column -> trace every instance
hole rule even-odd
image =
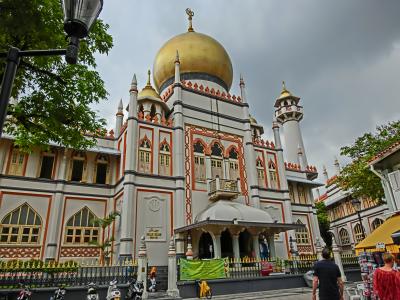
[[[236,260],[240,259],[240,255],[239,240],[239,235],[237,234],[232,234],[233,251],[234,256],[235,260]]]
[[[258,240],[259,236],[258,235],[254,235],[252,236],[253,238],[253,249],[255,253],[257,259],[260,259],[260,251],[259,238]]]
[[[170,240],[168,255],[168,286],[167,293],[169,297],[178,298],[179,296],[179,291],[177,288],[177,275],[178,269],[177,271],[176,251],[174,241],[174,237],[172,236]]]
[[[334,236],[332,236],[332,250],[334,258],[335,263],[337,264],[340,270],[342,276],[341,276],[343,281],[345,281],[347,280],[345,275],[340,252]]]
[[[214,237],[215,237],[214,240],[214,258],[221,258],[221,235],[219,234],[215,234]]]
[[[144,288],[143,292],[142,299],[146,299],[148,298],[147,287],[147,272],[148,274],[147,267],[147,250],[144,236],[142,236],[140,242],[140,247],[138,253],[138,263],[137,280],[141,280],[143,282]]]
[[[57,176],[56,192],[53,199],[53,204],[51,212],[50,217],[48,228],[49,228],[47,242],[45,252],[45,260],[57,260],[57,253],[58,247],[62,247],[58,244],[60,235],[62,234],[60,230],[62,226],[61,222],[62,218],[62,213],[64,197],[64,185],[66,174],[68,154],[68,150],[64,149],[63,151],[60,151],[61,158]]]
[[[276,257],[275,244],[274,236],[272,233],[270,236],[269,234],[267,238],[268,242],[269,249],[270,255],[270,259],[272,259]]]

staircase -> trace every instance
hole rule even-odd
[[[157,282],[156,286],[157,292],[164,291],[166,291],[168,288],[168,266],[156,266],[157,270],[156,277],[156,282]],[[152,266],[148,266],[148,270],[151,270]],[[150,285],[150,281],[148,281],[148,288]]]

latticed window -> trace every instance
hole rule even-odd
[[[270,159],[268,163],[268,168],[270,183],[270,187],[273,189],[278,189],[278,179],[276,167],[275,163]]]
[[[70,244],[86,244],[92,241],[98,241],[99,237],[100,229],[95,223],[96,217],[90,210],[88,207],[85,207],[76,213],[67,221],[65,235],[65,243]]]
[[[364,237],[363,232],[363,227],[358,223],[357,223],[354,228],[355,239],[357,243],[362,241]]]
[[[378,218],[376,218],[376,220],[375,218],[371,224],[372,230],[374,230],[384,223],[384,221],[382,219]]]
[[[74,152],[72,156],[70,179],[72,181],[76,181],[78,182],[85,181],[86,161],[86,157],[84,153],[82,152]]]
[[[341,228],[339,232],[340,242],[341,240],[341,245],[346,245],[350,244],[350,239],[348,231],[344,228],[342,228],[342,230]]]
[[[167,176],[171,175],[171,156],[170,149],[169,145],[165,142],[166,143],[162,143],[160,147],[159,160],[159,174],[162,175],[167,175]]]
[[[294,189],[292,184],[290,182],[288,186],[289,188],[289,194],[291,201],[291,202],[295,203]]]
[[[25,203],[5,216],[2,221],[0,225],[0,242],[10,244],[38,244],[40,240],[40,235],[41,231],[42,221],[39,215],[26,203]]]
[[[229,178],[232,180],[236,180],[240,177],[239,172],[238,158],[238,154],[235,148],[232,148],[229,152]]]
[[[298,245],[306,245],[310,244],[309,234],[307,229],[305,225],[304,227],[297,229],[296,230],[296,241]],[[304,225],[300,220],[297,220],[296,224],[299,224]]]
[[[103,184],[108,183],[109,167],[109,158],[107,155],[101,154],[102,155],[98,155],[96,162],[96,167],[95,171],[96,177],[96,181],[95,183]]]
[[[205,156],[205,150],[203,144],[199,141],[197,141],[194,145],[193,149],[194,151],[194,162],[195,176],[195,180],[199,182],[205,182],[206,178]]]
[[[307,203],[307,199],[304,187],[302,185],[298,185],[298,192],[299,200],[301,204],[305,204]]]
[[[149,140],[145,137],[140,143],[139,148],[139,171],[145,173],[151,173],[151,144]]]
[[[13,148],[13,150],[11,154],[11,158],[9,167],[8,172],[9,175],[14,175],[21,176],[23,175],[23,171],[26,158],[26,154],[22,152],[17,148]]]
[[[257,175],[258,181],[258,185],[261,187],[266,187],[265,176],[264,164],[262,163],[261,159],[257,159],[256,164]]]
[[[223,170],[222,166],[223,162],[222,157],[222,153],[223,151],[221,147],[218,143],[214,143],[211,147],[211,172],[212,178],[218,177],[221,178],[223,177]]]

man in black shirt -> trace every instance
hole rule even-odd
[[[314,264],[313,292],[313,300],[317,300],[316,292],[319,283],[319,300],[343,300],[343,282],[341,278],[341,274],[339,268],[330,258],[330,252],[328,248],[323,248],[322,255],[323,259],[319,261]]]

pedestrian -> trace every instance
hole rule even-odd
[[[399,300],[400,296],[397,285],[396,287],[398,272],[395,270],[393,270],[394,258],[392,254],[388,253],[384,253],[383,256],[384,266],[376,269],[373,274],[373,282],[374,294],[379,297],[380,300]]]
[[[330,251],[327,247],[322,250],[322,255],[323,259],[315,263],[314,267],[313,290],[312,299],[315,300],[317,299],[317,288],[319,285],[319,300],[343,300],[343,282],[341,277],[341,273],[339,268],[331,259]]]

